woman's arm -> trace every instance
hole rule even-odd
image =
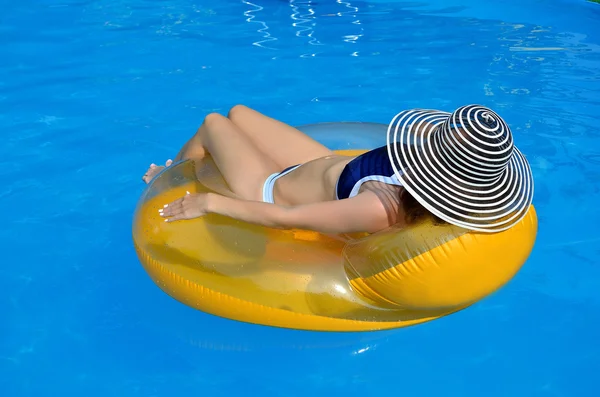
[[[189,195],[172,203],[162,212],[163,216],[169,217],[168,221],[193,218],[209,213],[216,213],[246,222],[274,228],[290,229],[295,228],[312,230],[324,233],[374,232],[389,226],[387,213],[382,203],[373,192],[366,191],[352,198],[290,207],[263,202],[242,200],[210,193],[206,194]]]
[[[365,192],[349,199],[314,203],[290,207],[260,202],[239,200],[216,195],[209,199],[209,211],[247,222],[275,228],[292,228],[307,229],[327,233],[373,232],[388,226],[386,213],[377,197],[369,192]]]

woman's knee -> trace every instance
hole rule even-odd
[[[202,124],[198,130],[197,129],[196,135],[201,135],[209,130],[210,130],[227,118],[218,113],[208,113],[210,114],[206,115]]]
[[[219,123],[226,119],[227,118],[218,113],[209,113],[209,114],[205,116],[204,123],[206,125],[210,125]]]
[[[238,105],[233,106],[229,111],[227,116],[230,120],[234,121],[239,119],[250,112],[252,110],[246,106],[238,104]]]

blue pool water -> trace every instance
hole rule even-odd
[[[530,396],[535,397],[598,396],[597,374],[600,369],[600,270],[599,263],[600,135],[600,5],[582,0],[503,0],[345,1],[339,0],[169,1],[0,0],[0,198],[4,213],[0,241],[0,396],[283,396]],[[132,213],[143,186],[139,179],[149,164],[171,158],[209,112],[223,112],[240,102],[292,124],[347,120],[387,123],[398,111],[415,106],[450,110],[471,102],[493,107],[511,124],[517,145],[529,157],[535,178],[540,227],[536,248],[520,273],[502,290],[465,311],[424,325],[385,332],[349,334],[304,332],[263,327],[219,318],[191,309],[171,299],[155,286],[137,261],[130,234]],[[333,137],[325,143],[333,146],[341,144]]]

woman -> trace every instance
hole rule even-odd
[[[194,136],[186,143],[174,160],[201,159],[207,155],[211,156],[231,189],[240,199],[211,193],[188,194],[158,210],[167,222],[196,218],[209,213],[216,213],[246,222],[276,228],[300,228],[326,233],[376,232],[392,225],[406,226],[432,214],[439,222],[447,222],[470,229],[491,232],[509,228],[524,216],[532,200],[533,186],[531,171],[524,156],[514,147],[511,131],[503,120],[492,110],[476,105],[463,106],[452,113],[418,109],[403,111],[393,119],[388,130],[388,144],[356,157],[340,156],[295,128],[239,105],[231,109],[227,117],[210,113]],[[152,164],[143,179],[147,183],[163,168]]]

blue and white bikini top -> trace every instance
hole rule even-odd
[[[351,198],[357,195],[362,184],[368,181],[376,181],[392,185],[402,186],[398,178],[395,174],[394,170],[388,156],[387,146],[383,146],[361,154],[355,158],[346,165],[339,177],[336,187],[336,195],[337,199]]]

